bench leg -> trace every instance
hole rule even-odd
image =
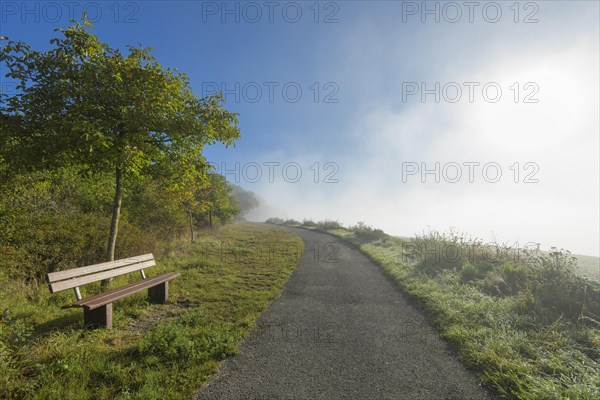
[[[110,303],[92,310],[84,309],[84,326],[87,328],[92,328],[105,327],[109,329],[112,328],[112,303]]]
[[[149,299],[152,303],[156,303],[163,304],[167,302],[168,294],[168,281],[148,289],[148,295]]]

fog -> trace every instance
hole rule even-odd
[[[599,170],[599,30],[595,15],[599,4],[558,2],[552,4],[543,2],[536,26],[503,22],[491,27],[487,24],[421,24],[399,27],[398,20],[381,18],[386,10],[382,3],[340,28],[335,36],[323,38],[324,43],[336,40],[328,57],[312,60],[335,75],[342,96],[337,108],[323,106],[317,111],[345,117],[337,129],[320,129],[317,124],[300,127],[294,124],[314,116],[291,111],[289,132],[280,133],[288,142],[238,159],[240,184],[265,199],[247,218],[258,220],[274,217],[301,219],[333,219],[347,225],[362,221],[395,235],[409,236],[429,229],[445,231],[452,227],[487,241],[518,244],[539,243],[546,249],[553,245],[579,254],[600,255]]]

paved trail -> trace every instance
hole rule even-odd
[[[435,333],[425,317],[408,302],[392,282],[364,255],[333,236],[301,229],[287,228],[304,239],[305,251],[296,270],[285,285],[282,295],[259,318],[258,327],[247,341],[242,344],[240,354],[223,362],[219,373],[198,394],[198,399],[411,399],[491,399],[490,395],[478,385],[476,378],[463,367],[441,339]]]

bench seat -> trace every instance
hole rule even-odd
[[[88,310],[92,310],[137,292],[150,288],[157,287],[157,285],[167,282],[181,275],[179,272],[170,272],[140,281],[86,298],[62,307],[63,308],[83,307]],[[162,296],[154,296],[154,298],[150,292],[150,296],[156,303],[164,303],[168,296],[168,292],[166,293],[162,293]]]

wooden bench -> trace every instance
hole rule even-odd
[[[152,254],[146,254],[140,256],[62,271],[47,274],[50,292],[53,293],[69,289],[74,289],[77,301],[61,308],[80,307],[84,309],[84,326],[89,327],[103,327],[112,328],[112,302],[137,292],[147,289],[150,301],[154,303],[166,303],[168,296],[168,282],[181,275],[177,272],[166,273],[153,277],[146,277],[144,269],[157,265]],[[79,287],[86,284],[108,279],[136,271],[140,272],[142,280],[128,285],[117,288],[83,299]]]

